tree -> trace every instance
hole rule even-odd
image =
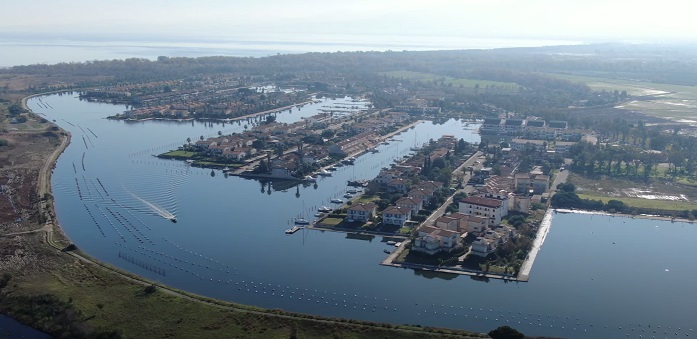
[[[575,192],[575,185],[572,183],[562,183],[558,185],[557,184],[557,189],[564,192],[571,193]]]
[[[155,292],[156,290],[156,286],[154,285],[149,285],[144,288],[144,293],[147,295],[149,295]]]
[[[191,139],[189,136],[186,140],[189,145],[191,143]]]
[[[489,332],[488,335],[493,339],[524,339],[525,335],[515,329],[508,326],[501,326],[496,329]]]
[[[322,137],[325,138],[329,139],[333,137],[335,134],[334,130],[329,129],[325,129],[321,134]]]

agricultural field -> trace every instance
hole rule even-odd
[[[605,90],[609,92],[618,91],[624,91],[635,98],[625,103],[615,108],[640,111],[648,115],[697,126],[697,86],[687,86],[618,79],[549,73],[548,75],[572,81],[586,83],[592,90],[599,91]]]
[[[648,182],[606,177],[606,176],[590,178],[572,172],[568,180],[576,186],[579,197],[587,199],[607,201],[612,199],[619,200],[632,207],[653,208],[668,210],[691,210],[697,208],[697,190],[692,186],[674,182],[657,179],[652,179]]]

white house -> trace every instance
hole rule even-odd
[[[414,245],[412,249],[419,252],[427,253],[432,255],[441,251],[444,251],[449,253],[457,249],[462,247],[460,240],[460,235],[458,232],[429,226],[423,226],[418,231],[418,236],[415,240]]]
[[[430,189],[419,188],[415,188],[408,192],[408,197],[422,200],[425,203],[429,201],[433,197],[434,191]]]
[[[500,224],[501,220],[508,212],[508,202],[503,200],[474,196],[476,197],[468,197],[459,201],[459,212],[462,213],[482,217],[488,219],[488,224],[492,226]]]
[[[387,184],[388,191],[392,192],[405,193],[408,191],[408,186],[409,182],[404,179],[398,178],[390,181]]]
[[[414,215],[418,214],[419,210],[421,210],[423,206],[423,201],[419,199],[407,197],[403,197],[396,201],[395,205],[398,207],[403,207],[411,209],[412,215]]]
[[[482,237],[478,237],[471,245],[471,254],[476,255],[481,257],[485,257],[492,253],[496,250],[496,246],[493,243],[493,241],[488,240]]]
[[[411,209],[407,208],[394,206],[387,207],[382,213],[383,223],[389,225],[394,225],[403,226],[411,217]]]
[[[373,216],[375,215],[377,205],[373,204],[355,204],[348,208],[346,220],[351,220],[365,223]]]

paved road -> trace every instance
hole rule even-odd
[[[569,174],[569,170],[565,170],[558,172],[550,189],[550,197],[553,196],[557,189],[555,188],[560,184],[565,183],[567,179]]]

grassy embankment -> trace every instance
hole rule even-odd
[[[580,82],[584,83],[594,90],[599,91],[605,90],[612,93],[614,90],[623,91],[639,100],[631,100],[617,108],[640,111],[648,115],[663,118],[674,120],[686,119],[691,120],[696,120],[694,111],[697,107],[697,86],[690,86],[656,83],[644,81],[636,81],[621,79],[562,74],[554,74],[550,73],[548,75],[572,81]]]
[[[347,338],[376,337],[403,337],[408,338],[439,337],[444,334],[465,338],[480,338],[486,336],[457,331],[441,330],[431,332],[417,327],[375,324],[284,313],[280,311],[267,311],[250,307],[235,308],[232,304],[211,300],[209,304],[170,294],[160,288],[150,294],[146,293],[143,285],[131,282],[88,264],[74,262],[47,272],[31,274],[12,279],[9,286],[4,289],[4,293],[20,300],[20,296],[50,294],[55,296],[74,311],[60,312],[58,319],[53,320],[38,319],[39,322],[53,328],[58,327],[53,322],[61,324],[73,323],[65,318],[83,322],[82,326],[110,330],[116,329],[124,337],[156,338],[160,337],[205,338],[286,338],[294,336],[304,338],[322,338],[336,336]],[[31,306],[16,303],[7,307],[10,313],[27,322],[26,314],[39,311]]]

